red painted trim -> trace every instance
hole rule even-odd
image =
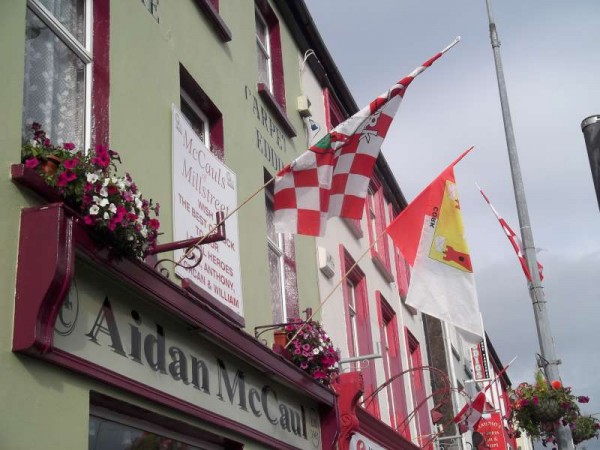
[[[66,217],[65,209],[58,204],[52,204],[43,209],[31,208],[22,210],[20,231],[15,306],[15,324],[13,338],[13,351],[32,349],[42,353],[48,352],[52,346],[54,326],[61,304],[69,290],[73,275],[74,259],[75,255],[72,243],[73,222]]]
[[[330,131],[338,125],[345,120],[345,118],[341,111],[338,104],[332,97],[328,88],[326,86],[323,90],[324,105],[325,113],[325,121],[328,131]]]
[[[333,388],[338,395],[338,403],[340,418],[340,426],[338,442],[338,450],[349,450],[349,446],[352,435],[358,430],[360,423],[356,413],[360,408],[356,405],[364,391],[364,382],[361,372],[347,372],[340,375],[333,384]]]
[[[347,372],[340,375],[333,385],[338,397],[339,410],[341,418],[340,423],[340,433],[338,441],[338,450],[349,450],[350,441],[353,435],[358,432],[386,448],[402,450],[417,450],[417,447],[380,420],[362,408],[356,405],[364,392],[364,384],[361,372]]]
[[[232,33],[222,18],[219,13],[219,4],[218,0],[194,0],[195,3],[205,16],[215,32],[222,42],[228,42],[232,40]]]
[[[279,20],[277,16],[267,0],[256,0],[256,6],[263,16],[268,26],[268,31],[271,65],[272,89],[274,98],[285,115],[286,107],[286,103],[284,73],[283,58]]]
[[[311,377],[291,363],[273,352],[247,333],[224,321],[220,313],[201,298],[192,295],[148,266],[136,260],[124,259],[118,261],[110,258],[107,251],[98,249],[81,220],[62,204],[53,204],[47,206],[23,210],[21,221],[13,345],[14,350],[38,354],[41,348],[51,346],[57,309],[66,293],[75,262],[73,257],[75,249],[118,282],[136,290],[165,311],[179,318],[193,329],[201,330],[208,339],[252,365],[257,369],[295,387],[299,392],[329,408],[335,404],[335,394],[329,389],[314,381]]]
[[[347,332],[348,346],[352,356],[364,355],[373,353],[373,343],[369,312],[367,282],[364,272],[356,265],[347,277],[354,285],[354,295],[356,314],[356,329],[358,345],[359,349],[355,349],[352,335]],[[375,369],[374,365],[369,365],[364,372],[365,393],[367,397],[376,390],[377,386]],[[340,256],[341,274],[343,277],[356,262],[342,244],[340,244]],[[344,283],[343,293],[344,297],[346,322],[348,331],[351,331],[351,320],[349,316],[349,298],[346,284]],[[380,416],[379,400],[375,398],[369,404],[368,409],[372,414],[378,417]]]
[[[43,359],[76,372],[85,374],[93,378],[122,389],[163,405],[177,410],[218,427],[232,431],[251,438],[270,447],[293,450],[295,447],[245,425],[241,424],[233,419],[216,414],[209,410],[185,401],[113,372],[105,367],[95,364],[58,349],[54,349],[51,353],[46,354]]]
[[[210,98],[195,80],[188,70],[180,63],[180,85],[207,117],[209,122],[210,134],[210,149],[213,154],[223,161],[225,153],[224,138],[223,117],[221,112],[214,102]]]
[[[92,81],[92,145],[109,145],[110,87],[110,0],[95,0],[93,3],[93,48]]]
[[[405,327],[407,346],[409,352],[410,368],[423,367],[419,340]],[[430,417],[427,405],[423,404],[417,412],[419,443],[429,442],[429,436],[431,432]],[[412,388],[415,405],[420,405],[426,399],[425,382],[424,376],[422,370],[411,371]],[[434,446],[430,443],[427,448],[431,450]]]

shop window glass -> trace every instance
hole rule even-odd
[[[192,443],[186,440],[184,436],[179,437],[172,434],[166,436],[160,433],[95,416],[90,416],[89,425],[89,439],[88,450],[215,450],[224,448],[210,443]]]

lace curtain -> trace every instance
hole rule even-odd
[[[85,65],[39,17],[28,8],[26,18],[23,130],[23,139],[30,138],[29,130],[32,122],[40,122],[55,145],[66,142],[73,142],[80,149],[84,144],[85,108]],[[83,46],[85,43],[84,0],[38,0]]]

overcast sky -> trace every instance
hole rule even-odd
[[[360,108],[451,42],[459,34],[463,40],[410,86],[382,149],[407,199],[411,200],[458,154],[473,144],[477,148],[456,167],[457,182],[485,326],[503,362],[519,357],[508,372],[513,384],[533,380],[538,344],[533,314],[525,279],[512,247],[474,185],[479,182],[494,205],[518,234],[518,225],[484,0],[422,1],[380,0],[305,0],[324,39]],[[586,413],[600,413],[600,310],[598,281],[600,269],[600,217],[580,123],[585,117],[600,113],[600,0],[495,0],[494,8],[511,110],[536,247],[542,249],[538,256],[544,266],[546,298],[563,381],[577,393],[591,396],[591,402],[583,407]],[[588,448],[600,449],[600,441],[587,441]]]

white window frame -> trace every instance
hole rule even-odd
[[[267,65],[267,72],[268,88],[271,94],[273,90],[272,69],[272,58],[270,44],[270,34],[268,24],[261,12],[255,7],[256,15],[256,19],[260,20],[261,23],[266,31],[265,36],[266,37],[265,41],[266,45],[262,43],[259,37],[258,32],[257,25],[255,25],[256,30],[255,31],[257,44],[259,49],[261,50],[266,57]]]
[[[348,291],[348,311],[350,322],[351,330],[349,330],[351,334],[353,346],[352,355],[349,348],[349,357],[355,357],[359,355],[358,325],[357,320],[357,312],[356,299],[355,292],[356,286],[353,281],[346,277],[346,287]]]
[[[271,251],[278,257],[279,265],[279,275],[281,291],[282,305],[281,304],[282,312],[282,322],[287,322],[287,298],[285,288],[285,256],[283,246],[283,235],[280,233],[276,233],[276,241],[274,241],[267,232],[267,242],[269,251]],[[274,195],[269,189],[265,190],[266,199],[268,203],[267,207],[273,207],[274,203]]]
[[[87,151],[91,145],[91,106],[92,88],[93,40],[93,15],[92,0],[84,0],[84,38],[85,42],[83,44],[76,38],[71,33],[39,0],[27,0],[27,7],[84,63],[85,69],[84,126],[84,137],[83,148]]]
[[[185,90],[186,89],[180,88],[180,96],[198,117],[203,121],[204,127],[203,131],[205,140],[203,142],[207,149],[210,149],[210,124],[208,116],[202,110],[192,98]]]

